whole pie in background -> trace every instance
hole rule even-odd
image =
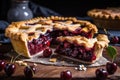
[[[101,29],[105,28],[103,29],[116,30],[120,30],[120,7],[115,7],[117,8],[113,8],[99,9],[93,9],[88,11],[88,17],[89,15],[92,19],[93,17],[94,22],[98,28],[103,28]]]

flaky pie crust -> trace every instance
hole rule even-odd
[[[88,32],[90,30],[91,30],[93,35],[98,32],[97,27],[93,24],[87,21],[81,20],[77,20],[76,18],[72,17],[61,17],[55,16],[51,16],[49,17],[42,17],[34,18],[30,20],[23,21],[17,22],[13,22],[6,28],[5,32],[5,36],[10,38],[11,41],[15,51],[18,53],[27,57],[31,57],[30,53],[27,51],[29,51],[27,47],[27,42],[38,38],[40,34],[45,34],[47,30],[48,30],[52,31],[53,29],[53,28],[61,30],[65,30],[72,31],[78,28],[80,28],[80,26],[84,26],[86,27],[82,28],[83,31]]]
[[[66,37],[61,36],[56,39],[61,42],[67,41],[72,44],[76,44],[82,46],[83,46],[87,49],[88,48],[93,48],[94,46],[94,52],[93,53],[95,54],[96,58],[97,59],[92,61],[92,62],[80,60],[77,60],[77,61],[88,64],[91,64],[98,60],[101,56],[102,58],[103,49],[107,47],[109,42],[108,37],[107,36],[103,34],[99,34],[96,38],[88,39],[86,37],[78,36],[64,36]]]
[[[92,17],[99,18],[112,19],[120,19],[120,7],[118,8],[113,8],[99,9],[93,9],[89,11],[88,10],[88,15]]]

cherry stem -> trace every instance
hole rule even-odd
[[[13,61],[13,55],[10,62],[11,64]]]
[[[18,55],[14,58],[13,62],[15,62],[16,59],[20,56],[22,55]]]
[[[33,75],[35,75],[34,71],[33,70],[30,66],[28,66],[31,70]]]
[[[107,31],[104,27],[104,31],[107,35],[109,33]]]
[[[108,31],[104,28],[104,32],[107,34],[112,35],[110,36],[115,36],[113,34]]]
[[[116,55],[114,55],[112,61],[113,62],[114,62]]]

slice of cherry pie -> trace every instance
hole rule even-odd
[[[35,18],[30,20],[18,22],[14,22],[7,27],[5,33],[6,36],[9,37],[16,52],[24,56],[28,57],[32,57],[38,55],[46,48],[50,46],[51,42],[55,42],[57,37],[62,36],[74,36],[78,35],[85,36],[87,38],[92,38],[97,31],[97,30],[96,26],[87,21],[79,20],[75,19],[77,18],[65,17],[52,16],[50,17],[43,17]]]
[[[93,63],[97,60],[102,56],[103,49],[108,46],[109,41],[106,35],[100,34],[95,38],[93,38],[89,39],[81,36],[68,36],[62,37],[64,36],[57,37],[57,40],[60,42],[55,51],[57,53],[64,56],[65,57],[67,57],[78,61],[84,63],[89,64]]]

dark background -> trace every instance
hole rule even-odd
[[[120,0],[29,0],[36,4],[50,9],[64,16],[69,16],[86,17],[87,15],[87,11],[94,8],[99,8],[114,7],[120,7]],[[0,0],[0,20],[6,20],[7,14],[7,12],[11,5],[11,0]]]

